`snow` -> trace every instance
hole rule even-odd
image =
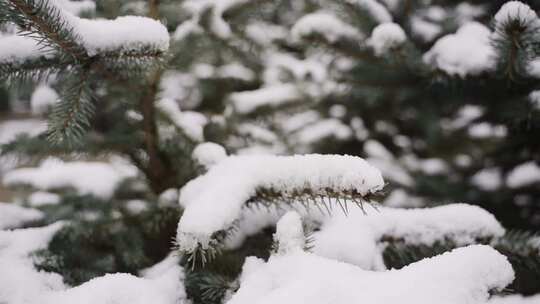
[[[486,302],[492,289],[501,290],[513,280],[514,273],[510,264],[505,257],[489,246],[476,245],[457,249],[441,255],[414,263],[402,269],[382,272],[370,272],[351,265],[319,257],[313,254],[298,251],[285,255],[272,256],[266,264],[249,259],[248,267],[241,277],[240,288],[226,304],[307,303],[332,303],[336,304],[345,303],[425,304],[452,304],[461,303],[478,304]]]
[[[81,161],[65,162],[61,160],[53,158],[48,158],[41,163],[39,167],[31,168],[22,168],[13,170],[6,173],[3,179],[3,183],[8,186],[24,184],[29,185],[41,190],[49,190],[67,187],[73,187],[80,195],[91,194],[106,199],[112,196],[118,184],[124,179],[136,176],[137,172],[134,166],[124,163],[87,162]]]
[[[51,86],[45,85],[39,85],[32,94],[30,102],[31,106],[31,110],[34,115],[38,115],[47,113],[53,105],[57,102],[59,97],[55,90],[50,87]]]
[[[406,35],[402,28],[398,24],[394,23],[384,23],[379,25],[373,29],[371,37],[368,39],[367,44],[373,48],[377,56],[381,56],[386,54],[393,49],[397,48],[404,43],[407,39]]]
[[[20,135],[27,134],[30,136],[35,136],[46,131],[47,129],[47,125],[46,121],[41,120],[37,119],[24,119],[20,120],[9,120],[5,121],[0,124],[0,144],[4,144],[9,142],[13,140]]]
[[[57,231],[63,227],[64,223],[58,222],[48,226],[37,228],[30,228],[4,231],[0,231],[0,274],[0,303],[19,304],[38,304],[42,293],[54,290],[60,290],[65,288],[61,276],[55,273],[48,273],[41,271],[37,271],[34,267],[30,254],[35,251],[46,248],[49,242]]]
[[[333,15],[322,11],[305,15],[297,21],[295,25],[291,28],[291,33],[294,39],[298,40],[312,36],[317,34],[323,36],[328,42],[333,43],[341,39],[347,39],[360,40],[363,36],[357,29],[346,23],[345,23]]]
[[[501,170],[498,168],[487,168],[481,170],[474,174],[471,178],[471,183],[476,186],[483,190],[488,191],[493,191],[498,189],[502,184],[502,179]]]
[[[160,99],[156,106],[160,110],[173,122],[175,126],[181,129],[186,136],[195,141],[203,141],[203,136],[204,126],[208,123],[208,119],[202,114],[197,112],[191,111],[181,111],[176,101],[166,98],[162,98],[164,99]]]
[[[25,223],[39,220],[43,218],[43,213],[38,210],[33,209],[29,208],[25,208],[17,205],[13,203],[0,203],[0,230],[2,229],[15,228],[24,225]]]
[[[367,270],[378,270],[385,269],[382,259],[383,249],[382,245],[389,239],[393,241],[399,241],[412,245],[423,245],[432,246],[436,243],[449,241],[453,242],[458,246],[473,244],[479,239],[490,239],[503,236],[505,231],[492,214],[477,206],[462,204],[452,204],[431,208],[421,208],[407,209],[380,207],[376,210],[372,208],[366,208],[362,210],[358,208],[349,208],[349,214],[345,215],[336,211],[329,216],[317,217],[313,219],[322,223],[319,231],[313,234],[314,241],[313,252],[324,257],[352,264]],[[350,231],[356,231],[355,238],[351,239]]]
[[[152,272],[148,278],[144,277],[140,278],[130,274],[123,273],[107,274],[101,277],[95,278],[79,286],[62,291],[44,293],[41,299],[36,299],[35,303],[50,304],[60,304],[77,303],[82,304],[105,303],[116,303],[145,304],[149,303],[162,304],[173,304],[184,303],[186,297],[183,284],[183,269],[179,266],[175,265],[167,269],[161,270],[158,276]]]
[[[33,193],[28,197],[28,204],[33,207],[39,207],[47,205],[55,205],[59,203],[60,203],[61,198],[58,194],[47,192],[42,191],[38,191]]]
[[[48,54],[51,54],[49,49],[43,49],[34,39],[26,37],[14,35],[10,35],[8,36],[0,36],[0,63],[21,63],[26,60],[37,59],[41,57],[47,57]]]
[[[149,18],[137,16],[125,16],[110,20],[103,20],[73,19],[73,25],[76,32],[82,40],[82,43],[90,56],[94,56],[100,53],[109,52],[122,51],[126,52],[141,49],[145,47],[150,47],[162,51],[167,51],[169,44],[169,36],[166,28],[158,21]]]
[[[506,136],[508,132],[506,126],[502,125],[493,125],[487,122],[480,123],[474,124],[468,127],[468,134],[473,138],[481,139],[492,138],[502,138]]]
[[[518,1],[508,1],[501,7],[494,17],[496,27],[500,27],[505,25],[513,20],[519,20],[523,24],[527,24],[534,23],[538,22],[538,17],[535,11],[531,9],[528,5],[522,2]]]
[[[64,9],[75,15],[79,15],[83,13],[88,13],[88,12],[92,13],[95,11],[96,5],[94,1],[86,0],[79,1],[61,0],[56,0],[56,4],[60,6]]]
[[[62,278],[58,274],[39,271],[34,268],[32,259],[29,255],[34,251],[45,248],[54,235],[64,224],[61,221],[49,226],[8,231],[0,231],[0,283],[0,302],[14,304],[41,304],[102,303],[135,303],[179,304],[184,303],[186,297],[183,285],[183,269],[179,266],[175,257],[168,257],[163,261],[144,271],[141,278],[128,274],[119,273],[107,275],[93,279],[77,287],[69,288],[62,283]]]
[[[437,68],[451,75],[456,75],[461,77],[465,77],[469,75],[476,75],[493,69],[495,64],[495,52],[490,43],[490,30],[482,24],[475,22],[469,22],[460,27],[456,33],[444,36],[438,40],[430,50],[424,56],[424,61],[429,64],[433,64]]]
[[[280,84],[261,88],[253,91],[245,91],[233,93],[229,95],[229,99],[237,113],[242,114],[249,114],[262,107],[274,107],[293,102],[298,100],[302,97],[297,87],[293,84]]]
[[[281,255],[290,253],[304,248],[306,242],[303,228],[302,224],[302,220],[299,214],[293,211],[289,211],[277,222],[276,231],[273,237],[274,241],[277,245],[277,250],[276,254]]]
[[[164,52],[168,50],[169,44],[169,35],[165,26],[158,21],[153,19],[139,16],[121,16],[113,20],[97,19],[87,19],[79,18],[69,11],[75,9],[74,5],[66,6],[66,1],[49,2],[58,9],[60,17],[63,19],[67,26],[72,28],[74,35],[78,41],[84,48],[89,56],[95,56],[102,53],[113,52],[128,52],[148,48]],[[80,8],[83,6],[79,3]]]
[[[205,142],[196,146],[192,153],[192,158],[205,167],[209,168],[227,157],[227,153],[225,149],[220,145],[215,143],[209,142]]]
[[[254,41],[262,46],[268,46],[272,44],[276,40],[284,39],[288,36],[288,31],[284,27],[277,25],[257,21],[248,24],[245,29],[245,33],[248,38]]]
[[[348,2],[355,4],[361,9],[367,12],[376,22],[381,23],[385,23],[392,22],[392,17],[384,5],[375,0],[348,0]]]
[[[540,182],[540,166],[533,161],[528,162],[524,163],[517,166],[510,171],[506,178],[506,183],[508,187],[513,188],[517,188],[530,185],[536,183]]]
[[[352,136],[352,130],[346,125],[341,122],[341,120],[333,118],[329,118],[318,121],[312,124],[308,125],[301,130],[295,133],[293,136],[300,144],[306,145],[314,143],[323,139],[333,137],[339,140],[346,140]]]
[[[412,31],[414,35],[419,37],[425,42],[430,42],[438,36],[442,31],[441,26],[435,23],[426,20],[418,16],[413,16],[411,19],[411,25]]]
[[[232,156],[215,165],[205,174],[187,183],[181,191],[180,196],[180,204],[185,208],[184,213],[178,225],[177,240],[183,250],[190,251],[196,248],[200,244],[204,248],[209,244],[212,233],[228,228],[241,214],[242,205],[254,195],[256,190],[260,188],[277,190],[286,193],[308,188],[317,193],[323,194],[326,187],[339,191],[345,190],[349,191],[354,190],[363,195],[381,190],[384,183],[379,171],[361,158],[343,155],[315,155],[275,156],[266,155],[254,156]]]

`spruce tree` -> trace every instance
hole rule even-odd
[[[0,303],[68,303],[79,300],[171,303],[250,303],[268,300],[318,301],[339,292],[338,302],[433,303],[479,303],[503,301],[536,301],[528,296],[540,292],[539,192],[540,180],[538,64],[538,3],[513,1],[441,1],[341,0],[337,1],[249,0],[135,1],[3,0],[0,5],[0,113],[13,118],[3,123],[2,156],[3,183],[14,192],[14,204],[1,205],[0,229],[22,228],[1,233],[0,268],[17,264],[9,274],[47,286],[49,293],[18,294],[21,286],[0,279]],[[391,268],[386,280],[405,286],[410,279],[422,275],[424,287],[437,289],[433,294],[412,291],[402,298],[393,286],[380,285],[369,276]],[[361,296],[341,288],[363,281],[373,289]],[[323,275],[328,268],[336,276],[354,274],[336,287]],[[13,240],[26,238],[34,245],[22,248]],[[295,287],[308,278],[312,289]],[[284,291],[288,298],[272,292],[272,286]],[[455,273],[445,268],[445,263],[457,267]],[[312,287],[328,285],[327,293]],[[272,282],[273,272],[283,276]]]

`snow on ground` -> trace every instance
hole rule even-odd
[[[123,162],[111,160],[111,163],[99,162],[89,162],[79,161],[65,162],[61,160],[53,158],[48,158],[41,163],[39,167],[31,168],[22,168],[13,170],[6,173],[3,179],[3,183],[8,186],[17,185],[30,185],[40,190],[49,190],[67,187],[73,187],[80,194],[91,194],[106,199],[112,196],[118,184],[124,179],[136,176],[137,172],[136,168],[129,164]]]
[[[479,245],[472,245],[414,263],[402,269],[377,272],[367,271],[355,266],[304,252],[301,248],[292,249],[273,256],[266,262],[250,258],[246,260],[240,282],[240,288],[226,304],[256,303],[260,304],[283,303],[347,303],[430,304],[434,303],[447,304],[466,303],[475,304],[486,303],[490,290],[503,290],[514,278],[514,273],[508,259],[489,246]],[[295,225],[294,217],[288,215],[288,219],[278,222],[277,231],[285,230],[288,232],[276,236],[278,243],[294,240],[301,232],[301,226]],[[294,233],[289,231],[295,228],[299,230]]]
[[[451,75],[457,75],[463,77],[470,75],[476,75],[493,69],[495,64],[495,52],[490,40],[491,33],[489,29],[480,23],[474,22],[469,22],[460,27],[456,33],[447,35],[439,39],[430,50],[424,56],[424,61]]]
[[[16,228],[21,226],[28,222],[39,220],[43,218],[43,213],[38,210],[33,209],[29,208],[25,208],[17,205],[13,203],[0,203],[0,229]]]
[[[213,233],[228,228],[241,214],[242,205],[253,195],[258,188],[273,189],[281,192],[290,193],[308,188],[317,193],[324,193],[325,189],[329,188],[335,191],[356,191],[363,195],[381,190],[384,183],[380,172],[361,158],[351,156],[325,155],[268,156],[270,155],[250,156],[231,156],[211,168],[207,173],[191,181],[181,190],[180,203],[185,209],[178,226],[177,240],[184,250],[191,251],[200,245],[207,246]]]

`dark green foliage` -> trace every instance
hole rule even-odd
[[[152,206],[138,214],[132,214],[119,202],[105,202],[87,197],[79,197],[75,196],[65,198],[60,205],[47,207],[43,210],[48,214],[47,220],[53,221],[67,219],[69,223],[55,235],[47,249],[36,253],[39,261],[37,265],[38,269],[60,273],[67,284],[78,285],[91,279],[112,272],[122,272],[136,274],[143,268],[148,267],[160,261],[170,252],[178,221],[181,214],[177,207],[163,207],[159,208]]]
[[[535,239],[538,244],[538,235],[529,232],[513,230],[508,232],[505,236],[494,240],[490,242],[483,242],[492,246],[507,257],[513,268],[516,274],[516,278],[511,285],[507,288],[507,292],[530,295],[540,292],[540,287],[537,282],[540,282],[540,250],[537,244],[530,242]],[[438,242],[432,245],[412,245],[401,242],[390,242],[384,250],[383,255],[385,265],[389,268],[399,269],[420,260],[438,255],[451,250],[457,247],[453,242]]]

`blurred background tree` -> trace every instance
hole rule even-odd
[[[364,157],[381,170],[388,183],[383,205],[406,208],[465,202],[478,205],[493,213],[506,228],[520,230],[500,244],[525,274],[517,290],[526,294],[540,291],[530,283],[540,280],[539,249],[527,246],[540,226],[540,105],[539,20],[535,12],[540,6],[537,0],[504,5],[505,1],[318,0],[144,1],[57,1],[60,9],[43,0],[12,0],[0,3],[0,96],[2,159],[1,167],[5,185],[11,187],[2,200],[13,200],[45,212],[41,224],[69,218],[73,222],[57,234],[48,249],[42,252],[44,269],[59,272],[69,284],[79,284],[104,273],[118,271],[134,273],[164,258],[169,252],[181,211],[176,202],[178,190],[189,180],[205,171],[204,164],[194,151],[199,143],[212,142],[222,145],[229,154],[268,153],[274,154],[319,153],[349,154]],[[166,51],[153,45],[90,55],[58,16],[57,10],[67,10],[82,17],[109,18],[126,15],[148,16],[163,23],[171,36]],[[202,286],[223,286],[238,274],[245,255],[265,255],[271,242],[272,228],[249,238],[241,249],[229,252],[209,267],[193,273],[188,289],[201,302]],[[39,42],[37,56],[14,60],[9,55],[9,42],[21,30]],[[399,266],[441,252],[441,248],[408,248],[396,246],[387,266]],[[74,181],[99,164],[110,166],[88,183],[97,183],[101,177],[111,187],[89,190]],[[51,169],[69,173],[67,180],[43,184]],[[34,167],[35,175],[22,174],[13,167]],[[39,18],[29,18],[28,8],[37,9]],[[116,180],[102,177],[115,171]],[[224,289],[218,289],[216,298],[220,298]],[[75,119],[66,125],[66,117]],[[84,167],[72,169],[74,163]]]

